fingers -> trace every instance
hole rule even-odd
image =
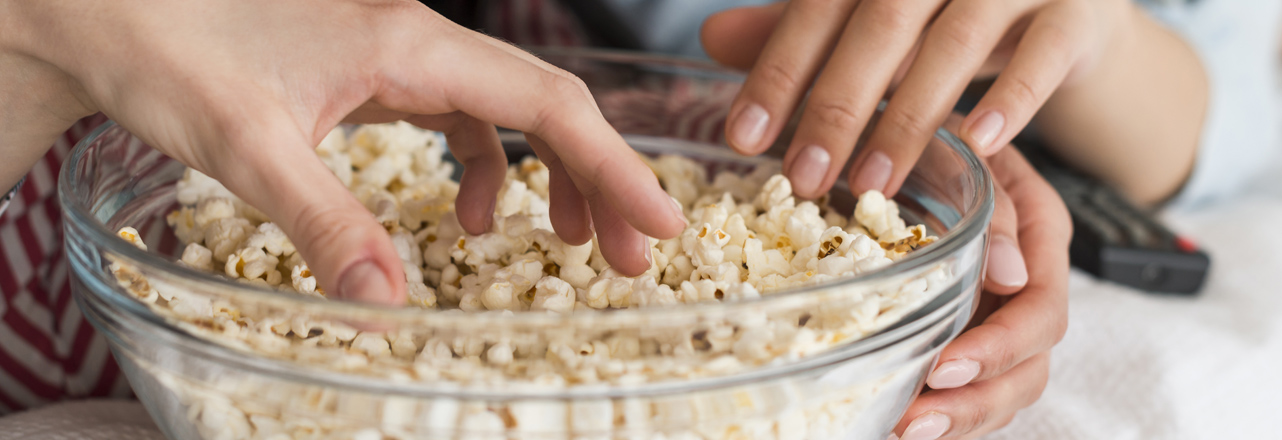
[[[260,208],[279,225],[295,244],[322,286],[338,298],[379,304],[400,305],[405,303],[405,277],[400,260],[387,233],[368,211],[316,156],[306,135],[286,118],[264,118],[230,131],[229,154],[210,166],[215,177],[251,205]]]
[[[1087,13],[1078,2],[1056,2],[1037,14],[1019,42],[1012,60],[966,119],[959,134],[980,155],[989,155],[1008,143],[1027,124],[1055,90],[1062,83],[1083,49],[1081,41],[1088,41],[1085,26],[1080,25]]]
[[[506,175],[507,161],[495,128],[489,124],[461,113],[453,113],[439,116],[418,116],[407,119],[413,124],[444,133],[450,146],[450,152],[465,166],[455,204],[458,218],[461,225],[468,234],[479,235],[489,231],[492,224],[497,194],[501,189]]]
[[[793,182],[794,192],[803,197],[814,198],[828,190],[838,177],[865,126],[904,58],[912,50],[917,38],[943,0],[905,2],[890,0],[867,0],[860,3],[848,23],[822,74],[815,84],[784,162],[785,172]],[[865,153],[861,171],[855,174],[852,189],[858,195],[869,189],[882,190],[891,176],[894,164],[886,154],[895,152],[881,152],[871,156]]]
[[[650,268],[652,258],[647,237],[628,224],[618,212],[610,207],[603,198],[605,194],[598,192],[586,196],[591,213],[593,227],[596,232],[598,242],[602,255],[612,268],[626,276],[639,276]]]
[[[526,135],[532,147],[549,168],[551,179],[549,183],[553,204],[550,208],[554,228],[563,240],[571,244],[586,243],[595,231],[602,254],[611,267],[627,276],[636,276],[646,271],[651,265],[648,239],[624,220],[622,216],[605,197],[604,192],[592,190],[592,186],[584,186],[590,190],[585,193],[580,191],[582,177],[562,166],[559,158],[538,136]]]
[[[952,2],[943,10],[927,32],[916,57],[903,80],[896,89],[864,149],[856,160],[851,175],[852,190],[863,192],[873,188],[891,194],[896,192],[936,129],[948,114],[966,87],[1010,26],[1037,0],[1021,0],[1015,2],[969,1]]]
[[[989,160],[994,175],[1009,196],[1018,216],[1018,233],[1020,251],[1027,263],[1028,280],[1023,289],[1013,295],[981,324],[963,333],[941,352],[939,363],[926,382],[935,389],[954,388],[1001,376],[1012,367],[1037,354],[1048,350],[1063,337],[1067,324],[1067,281],[1069,266],[1067,249],[1071,233],[1071,225],[1067,211],[1054,191],[1015,150],[1007,148],[1002,150]]]
[[[895,430],[902,440],[930,440],[944,437],[966,439],[976,438],[1003,426],[1008,423],[1016,412],[1032,404],[1041,396],[1049,375],[1049,353],[1041,353],[1017,366],[999,378],[955,389],[931,390],[924,393],[914,401]]]
[[[1024,259],[1019,248],[1018,227],[1018,218],[1014,205],[1009,196],[1000,185],[994,185],[995,195],[995,209],[990,225],[989,247],[986,259],[984,289],[992,293],[1009,294],[1019,291],[1029,281]]]
[[[675,237],[685,226],[684,218],[672,205],[653,174],[602,117],[582,82],[573,77],[556,73],[453,28],[447,28],[409,46],[411,53],[396,53],[395,60],[413,60],[390,72],[376,99],[388,108],[422,114],[438,114],[458,110],[482,120],[536,135],[552,148],[568,170],[583,178],[577,182],[580,192],[599,191],[605,195],[600,200],[609,204],[630,224],[647,235],[662,238]],[[442,39],[450,39],[451,44],[443,44]]]
[[[788,4],[773,33],[765,45],[729,111],[726,136],[729,145],[742,154],[754,155],[763,152],[784,127],[828,55],[855,4],[855,0],[798,0]]]
[[[721,64],[746,71],[752,68],[779,22],[789,2],[779,2],[761,6],[745,7],[726,10],[709,16],[702,25],[700,39],[708,56]]]
[[[576,186],[559,158],[546,143],[536,136],[526,134],[527,141],[549,170],[550,220],[557,235],[565,242],[572,245],[580,245],[589,241],[592,237],[591,221],[588,203]]]

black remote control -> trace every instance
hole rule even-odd
[[[1210,258],[1191,241],[1172,232],[1144,211],[1136,207],[1110,187],[1090,177],[1069,168],[1050,154],[1036,140],[1022,139],[1017,144],[1031,163],[1061,195],[1071,214],[1074,232],[1070,248],[1071,264],[1099,278],[1150,292],[1189,295],[1194,295],[1201,289],[1210,266]]]

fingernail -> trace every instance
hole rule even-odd
[[[977,362],[967,359],[959,359],[946,362],[937,366],[927,379],[927,384],[934,389],[947,389],[961,387],[971,382],[980,373],[980,366]]]
[[[905,430],[901,440],[932,440],[940,438],[949,429],[951,422],[948,416],[938,413],[933,412],[918,417],[911,422]]]
[[[684,210],[681,204],[674,198],[669,197],[671,202],[676,216],[679,219],[688,227],[689,223],[684,214]]]
[[[372,261],[363,261],[349,268],[340,279],[339,286],[340,297],[346,299],[360,302],[379,303],[390,297],[392,292],[392,288],[385,273]]]
[[[653,249],[650,245],[648,238],[644,238],[641,242],[642,246],[642,252],[647,262],[647,268],[653,267],[654,265],[652,253]]]
[[[996,148],[992,145],[1001,132],[1004,127],[1005,121],[1004,117],[1000,112],[994,111],[989,111],[978,119],[970,128],[971,136],[977,144],[975,147],[982,153],[987,154]]]
[[[816,194],[823,182],[830,167],[831,159],[829,153],[823,148],[817,145],[811,145],[805,147],[798,155],[793,163],[789,177],[795,193],[808,198]]]
[[[989,280],[1003,286],[1022,287],[1028,282],[1028,275],[1024,260],[1018,247],[1010,237],[1003,235],[994,235],[991,241],[987,260],[988,264],[986,271]]]
[[[884,153],[880,151],[874,151],[869,155],[861,166],[853,181],[855,194],[858,195],[869,190],[873,190],[884,191],[892,172],[893,164],[889,157]]]
[[[494,216],[496,208],[497,200],[492,200],[490,204],[488,209],[487,214],[484,220],[484,231],[490,232],[493,225],[494,220]]]
[[[770,117],[764,108],[756,104],[750,104],[739,113],[732,126],[730,143],[741,151],[754,151],[764,136]]]
[[[887,438],[887,440],[900,440],[900,437],[897,435],[893,433],[891,433]]]

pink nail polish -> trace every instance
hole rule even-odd
[[[990,241],[990,247],[988,253],[986,274],[988,279],[1002,286],[1015,287],[1022,287],[1028,282],[1028,275],[1025,263],[1020,250],[1013,240],[1008,236],[994,234]]]
[[[887,438],[887,440],[900,440],[900,437],[892,432]]]
[[[986,155],[997,149],[993,144],[1003,129],[1005,124],[1005,118],[1000,112],[994,111],[989,111],[978,119],[970,128],[970,133],[972,138],[976,144],[974,147],[982,154]]]
[[[829,153],[823,148],[817,145],[811,145],[803,148],[794,161],[789,172],[789,178],[795,193],[806,198],[818,196],[819,190],[830,168],[831,160]]]
[[[880,151],[873,151],[865,160],[854,177],[853,182],[854,195],[858,195],[870,190],[884,191],[888,183],[893,171],[893,164],[890,158],[884,153]]]
[[[905,430],[901,440],[934,440],[939,438],[949,430],[951,423],[950,417],[939,413],[932,412],[920,416],[913,420]]]
[[[971,382],[980,373],[980,366],[977,362],[967,359],[957,359],[938,365],[927,379],[927,384],[934,389],[947,389],[961,387]]]
[[[756,151],[763,138],[770,119],[769,115],[764,108],[756,104],[749,104],[742,110],[733,123],[730,133],[730,143],[741,152],[748,151]]]

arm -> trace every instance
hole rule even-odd
[[[1191,172],[1196,155],[1208,103],[1208,79],[1196,54],[1180,37],[1157,23],[1141,10],[1132,5],[1124,18],[1130,25],[1121,26],[1109,49],[1105,50],[1095,67],[1059,88],[1038,114],[1035,123],[1056,153],[1070,163],[1115,186],[1137,203],[1150,206],[1168,198],[1179,189]]]
[[[70,77],[51,65],[40,61],[25,51],[31,38],[28,23],[17,14],[10,1],[0,1],[0,91],[0,156],[7,159],[0,162],[0,193],[8,192],[66,129],[77,120],[95,112],[81,104]]]

